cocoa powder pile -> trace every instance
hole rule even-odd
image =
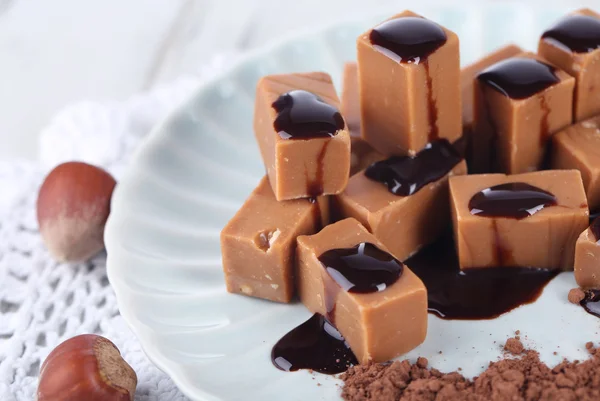
[[[340,377],[345,381],[342,396],[346,401],[398,401],[577,401],[600,400],[600,350],[594,348],[592,343],[587,343],[586,347],[590,354],[590,358],[582,362],[578,361],[570,362],[564,361],[552,369],[540,361],[538,352],[525,349],[519,338],[512,338],[507,341],[504,351],[514,356],[490,364],[482,374],[472,380],[467,379],[457,372],[445,373],[429,368],[427,359],[419,358],[415,364],[404,361],[397,361],[390,364],[369,364],[352,367]]]

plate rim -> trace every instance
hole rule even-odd
[[[235,57],[232,63],[205,80],[182,101],[171,109],[164,118],[151,129],[131,154],[127,168],[118,182],[111,200],[111,211],[120,209],[126,198],[120,195],[123,187],[136,178],[135,166],[140,159],[153,148],[155,140],[165,135],[173,121],[192,104],[194,100],[216,89],[218,85],[229,77],[270,55],[285,46],[315,37],[323,36],[330,30],[366,21],[382,14],[382,9],[374,9],[374,11],[363,15],[353,15],[313,27],[303,28],[292,33],[285,34],[260,46]],[[114,291],[119,312],[139,343],[142,350],[149,360],[159,369],[167,375],[184,395],[192,400],[211,401],[222,401],[222,399],[198,387],[190,388],[179,376],[174,365],[159,351],[153,350],[152,339],[142,333],[142,324],[137,319],[133,310],[123,301],[132,290],[118,275],[117,271],[122,264],[111,250],[120,247],[122,252],[130,252],[118,245],[122,242],[118,228],[119,222],[126,221],[122,213],[116,214],[111,212],[106,223],[104,237],[107,254],[106,263],[107,277]],[[535,9],[536,2],[529,4],[511,0],[500,3],[484,3],[470,0],[454,5],[450,5],[443,1],[432,1],[428,6],[444,4],[448,9],[457,8],[486,9],[500,6]],[[555,4],[575,8],[570,3],[561,3]],[[581,1],[581,7],[587,5],[587,1]]]

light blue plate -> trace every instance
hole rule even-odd
[[[219,232],[265,173],[252,132],[254,89],[260,76],[271,73],[318,70],[330,72],[339,86],[342,62],[354,59],[356,37],[384,17],[380,16],[359,21],[341,23],[282,42],[252,54],[203,88],[156,129],[135,155],[132,165],[115,192],[112,212],[106,231],[109,278],[117,294],[120,310],[140,340],[147,354],[157,366],[169,374],[185,394],[195,400],[224,400],[299,401],[336,399],[340,392],[337,378],[305,372],[285,373],[273,367],[270,360],[271,346],[284,334],[311,315],[300,305],[281,305],[226,293],[220,259]],[[490,321],[446,321],[430,316],[427,341],[406,357],[426,356],[434,367],[444,370],[462,368],[465,375],[473,375],[501,354],[500,345],[518,329],[525,335],[525,342],[535,345],[545,361],[559,362],[553,352],[572,358],[584,358],[583,343],[597,337],[600,321],[567,302],[567,291],[575,286],[572,274],[562,274],[549,285],[537,302]],[[419,12],[457,32],[460,38],[463,61],[472,61],[495,47],[512,41],[532,51],[543,28],[566,11],[560,8],[546,8],[541,14],[526,6],[499,4],[490,6],[415,8]]]

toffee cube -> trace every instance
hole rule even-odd
[[[475,84],[474,131],[472,138],[473,148],[479,152],[479,172],[501,172],[509,174],[515,174],[535,171],[539,169],[545,156],[547,141],[552,134],[571,124],[574,79],[565,72],[554,67],[532,53],[523,53],[488,67],[478,75]]]
[[[576,170],[550,170],[516,175],[486,174],[451,177],[449,181],[455,241],[461,269],[507,266],[572,270],[574,259],[575,243],[580,233],[588,224],[589,213],[580,173]]]
[[[577,240],[575,252],[574,274],[577,284],[584,289],[600,289],[600,219],[596,218],[590,226],[590,227],[583,231]]]
[[[459,40],[455,33],[410,11],[404,11],[361,35],[357,40],[362,137],[375,149],[385,155],[414,155],[433,140],[444,138],[453,143],[462,135],[459,51]]]
[[[570,126],[556,134],[553,139],[551,167],[554,169],[576,169],[581,172],[582,178],[586,193],[589,209],[593,211],[600,210],[600,117],[594,117]]]
[[[443,140],[433,143],[413,157],[405,156],[390,158],[376,163],[352,177],[345,191],[334,199],[335,211],[345,217],[352,217],[358,220],[386,246],[394,256],[400,260],[405,260],[415,253],[422,247],[434,241],[447,226],[450,220],[450,214],[448,192],[448,176],[466,174],[466,164],[447,141]]]
[[[461,69],[460,77],[462,98],[462,111],[463,131],[471,130],[473,121],[474,95],[474,82],[477,76],[480,72],[494,64],[523,52],[521,48],[513,44],[509,44],[498,49],[490,53],[473,63]]]
[[[326,227],[316,235],[298,237],[297,257],[298,261],[298,290],[301,300],[310,311],[324,315],[334,324],[347,341],[360,363],[371,361],[384,362],[411,350],[425,340],[427,329],[427,291],[420,279],[405,265],[393,258],[382,243],[355,219],[346,219]]]
[[[460,78],[462,98],[462,114],[463,136],[467,143],[466,156],[469,172],[472,173],[485,172],[489,167],[487,166],[489,153],[486,149],[478,149],[471,145],[473,133],[474,95],[474,82],[478,74],[486,68],[498,62],[516,55],[524,51],[516,45],[510,44],[488,54],[474,63],[467,66],[462,69]]]
[[[264,177],[239,210],[223,229],[221,233],[221,251],[227,289],[230,292],[281,302],[290,302],[294,294],[294,260],[297,235],[316,233],[328,220],[328,200],[323,196],[312,202],[306,199],[277,202],[266,177]]]
[[[548,61],[575,77],[576,81],[574,100],[574,120],[579,121],[589,118],[600,113],[600,14],[588,9],[582,9],[565,16],[552,27],[542,34],[538,47],[538,53]]]
[[[353,62],[348,62],[344,64],[343,79],[343,84],[341,98],[341,109],[349,129],[351,141],[351,165],[350,174],[351,176],[362,170],[371,164],[385,157],[376,151],[361,137],[360,122],[360,97],[358,87],[358,75],[357,64]]]
[[[343,191],[347,183],[350,167],[350,139],[344,119],[339,111],[340,103],[329,74],[318,72],[264,76],[258,83],[255,106],[254,129],[270,183],[277,201],[324,195],[336,194]]]

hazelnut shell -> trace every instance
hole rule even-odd
[[[53,169],[45,179],[39,191],[37,202],[37,217],[41,235],[49,251],[57,261],[66,262],[86,261],[104,248],[104,227],[110,211],[111,196],[116,184],[115,179],[105,170],[83,162],[66,162]]]
[[[48,356],[41,368],[36,401],[133,401],[137,382],[137,377],[134,371],[121,356],[119,351],[113,343],[107,339],[97,335],[89,334],[74,337],[57,346]]]

